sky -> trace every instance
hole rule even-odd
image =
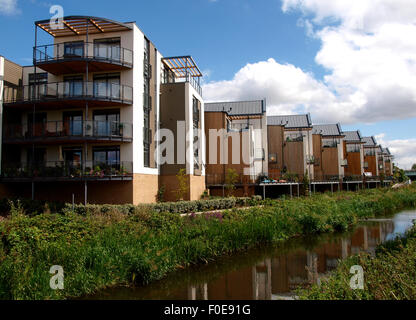
[[[134,21],[165,56],[192,55],[204,74],[203,89],[205,101],[222,101],[267,99],[268,115],[310,113],[314,123],[340,123],[345,131],[359,129],[363,136],[375,136],[378,142],[391,150],[398,165],[406,169],[416,162],[416,35],[416,0],[194,0],[112,1],[78,0],[54,2],[38,0],[0,0],[0,32],[3,40],[0,46],[0,54],[11,60],[23,65],[30,65],[34,40],[34,21],[50,18],[49,8],[56,3],[64,8],[64,15],[87,15],[103,17],[123,22]],[[45,32],[39,34],[39,44],[49,44],[53,41]]]

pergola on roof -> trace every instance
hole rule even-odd
[[[163,58],[162,60],[175,74],[176,78],[185,78],[189,76],[194,77],[202,77],[203,75],[202,73],[191,56],[179,56],[177,57],[171,57]]]
[[[51,26],[51,19],[46,20],[36,21],[35,26],[39,27],[54,37],[61,37],[79,35],[86,35],[88,29],[88,34],[106,33],[111,32],[132,30],[132,27],[126,24],[115,21],[109,19],[89,16],[68,16],[63,18],[63,29],[56,29]]]

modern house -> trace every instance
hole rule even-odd
[[[386,177],[390,177],[393,176],[393,160],[394,158],[389,149],[390,148],[382,148],[383,152],[384,168],[384,172]]]
[[[204,131],[204,104],[199,80],[203,76],[191,56],[163,57],[154,45],[133,22],[123,23],[103,18],[80,16],[63,17],[62,29],[50,23],[50,19],[35,22],[35,46],[33,50],[33,66],[25,67],[15,66],[4,69],[5,59],[1,60],[4,79],[2,158],[2,186],[9,194],[38,199],[98,203],[146,203],[155,202],[159,187],[164,186],[166,199],[173,199],[178,186],[176,175],[180,169],[185,169],[189,188],[186,199],[198,199],[205,189],[205,139],[197,132]],[[167,156],[171,161],[163,161],[163,150],[158,149],[158,142],[170,138],[176,142],[173,158],[171,153]],[[38,31],[48,33],[52,38],[50,44],[38,45]],[[159,133],[160,128],[170,129],[174,138]]]
[[[346,159],[347,161],[345,169],[345,176],[349,178],[355,178],[360,180],[364,173],[364,146],[365,142],[363,142],[362,137],[360,131],[347,131],[342,133],[345,135],[344,148],[344,152],[346,155]]]
[[[344,140],[345,136],[342,132],[340,124],[323,124],[321,125],[313,125],[312,135],[313,133],[313,155],[315,159],[314,171],[315,179],[324,181],[329,180],[338,180],[344,178],[344,168],[346,164],[344,149]]]
[[[300,178],[307,174],[310,180],[314,180],[314,168],[315,160],[313,155],[312,126],[312,122],[309,114],[303,115],[273,116],[267,116],[268,140],[268,170],[270,178],[277,179],[284,179],[293,175],[297,176]]]
[[[265,156],[267,153],[267,131],[266,100],[258,100],[254,101],[220,102],[205,104],[205,121],[206,149],[207,154],[206,159],[206,184],[210,187],[211,191],[215,193],[215,188],[225,183],[228,168],[235,170],[238,175],[238,185],[246,187],[246,190],[241,189],[241,192],[251,194],[255,192],[253,186],[260,175],[267,172],[268,168],[267,160]]]
[[[376,140],[374,136],[370,136],[372,137],[364,137],[361,139],[365,142],[364,147],[364,170],[367,176],[379,177],[379,168],[377,162],[377,152],[378,146]]]

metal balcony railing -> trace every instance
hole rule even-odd
[[[93,179],[126,178],[132,176],[133,168],[132,162],[120,161],[86,161],[85,163],[77,161],[46,161],[48,162],[36,163],[29,163],[7,164],[3,166],[2,177],[11,179],[16,178],[16,179],[33,178],[60,178],[77,179],[84,178]]]
[[[92,60],[100,62],[104,62],[112,64],[116,64],[130,68],[133,66],[133,51],[119,46],[98,43],[82,42],[80,43],[63,43],[37,46],[33,48],[33,55],[34,63],[39,64],[65,61],[88,60]]]
[[[66,138],[70,139],[75,138],[87,138],[93,140],[98,140],[102,139],[111,140],[131,140],[133,137],[133,128],[132,123],[113,122],[103,121],[80,120],[78,121],[49,121],[42,123],[36,123],[33,126],[31,123],[17,124],[5,124],[4,131],[4,141],[23,141],[57,139],[61,140]]]
[[[211,186],[216,185],[225,185],[226,183],[226,174],[206,174],[206,184]],[[252,184],[256,183],[256,178],[248,175],[238,174],[238,176],[235,181],[236,186],[237,185]]]
[[[71,81],[69,82],[56,82],[33,85],[27,85],[17,88],[5,87],[4,89],[6,93],[4,103],[32,102],[62,100],[82,100],[86,99],[95,100],[103,100],[119,102],[127,104],[132,104],[133,100],[133,88],[129,86],[113,83],[76,81]],[[11,93],[7,92],[10,90],[14,92]]]

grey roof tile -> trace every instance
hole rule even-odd
[[[377,145],[376,139],[372,136],[370,137],[364,137],[363,136],[362,141],[365,142],[364,146],[367,147],[376,147]]]
[[[362,139],[361,134],[359,130],[355,131],[346,131],[342,133],[345,135],[345,140],[348,142],[362,142]]]
[[[323,136],[343,136],[340,124],[323,124],[321,125],[313,125],[313,131],[312,129],[313,134],[320,134]]]
[[[302,115],[296,115],[274,116],[268,116],[267,119],[268,125],[282,125],[289,129],[290,128],[312,128],[312,122],[309,114],[306,114]]]
[[[205,103],[205,112],[226,112],[229,116],[248,115],[261,115],[265,114],[266,110],[266,105],[264,100],[258,100],[254,101],[243,101],[229,102],[225,102]]]

